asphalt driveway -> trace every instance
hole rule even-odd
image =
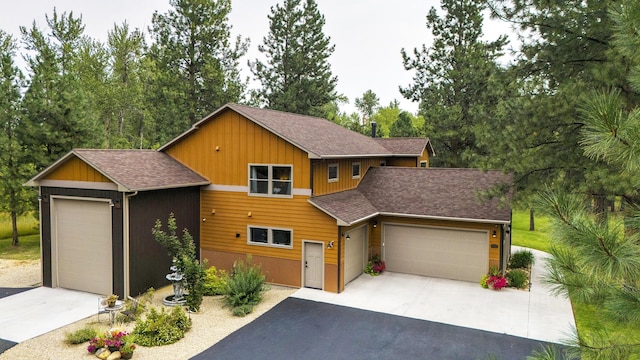
[[[422,320],[295,298],[288,298],[260,317],[193,358],[197,360],[214,359],[411,359],[486,359],[492,356],[497,359],[525,359],[534,349],[540,349],[544,342],[519,337]]]

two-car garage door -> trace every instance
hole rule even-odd
[[[104,201],[79,200],[62,198],[57,198],[53,200],[52,223],[52,259],[53,263],[52,272],[54,286],[99,294],[112,294],[112,250],[111,209],[109,203]]]
[[[489,238],[486,231],[478,231],[385,224],[383,229],[384,255],[387,271],[476,282],[487,272],[488,266]]]

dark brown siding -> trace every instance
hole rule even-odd
[[[42,248],[43,286],[52,287],[52,279],[51,228],[50,196],[55,195],[77,197],[99,198],[104,199],[111,199],[115,205],[112,208],[112,241],[113,293],[123,297],[124,295],[124,273],[123,250],[123,224],[122,193],[117,191],[101,190],[41,187],[41,199],[40,201],[42,238],[41,240]]]
[[[182,239],[182,232],[186,228],[193,237],[196,247],[197,256],[199,257],[200,241],[200,190],[198,186],[189,188],[162,190],[143,192],[129,198],[129,226],[130,234],[129,241],[130,257],[129,274],[131,295],[136,296],[151,287],[159,288],[170,284],[165,276],[169,273],[171,261],[165,248],[153,238],[151,230],[159,218],[167,232],[166,225],[169,214],[173,213],[177,223],[177,235]]]

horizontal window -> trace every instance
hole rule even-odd
[[[251,226],[247,229],[249,230],[248,243],[258,245],[266,245],[270,246],[292,248],[292,230],[263,227],[253,227]]]
[[[283,196],[290,197],[292,194],[292,166],[288,165],[249,165],[249,194],[260,194],[268,196]]]
[[[420,167],[425,168],[427,167],[427,161],[420,161]]]

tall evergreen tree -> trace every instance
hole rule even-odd
[[[368,125],[370,122],[373,115],[376,111],[379,105],[379,99],[377,95],[370,89],[363,93],[362,98],[355,98],[355,105],[362,115],[362,125]]]
[[[143,53],[145,45],[144,36],[140,30],[130,30],[128,25],[125,21],[122,25],[115,25],[108,35],[108,47],[110,70],[108,81],[110,100],[108,111],[105,115],[105,123],[110,142],[110,147],[123,148],[129,148],[134,147],[141,148],[150,146],[144,140],[146,110],[145,112],[144,93],[145,80],[143,65]]]
[[[53,15],[46,17],[51,36],[47,36],[33,23],[32,28],[21,27],[23,40],[31,54],[27,56],[28,68],[31,74],[28,88],[24,96],[24,113],[18,135],[22,144],[28,149],[28,161],[34,165],[36,170],[41,170],[74,147],[96,146],[102,142],[102,134],[97,124],[91,121],[93,117],[88,115],[88,109],[79,74],[78,53],[82,43],[84,27],[81,18],[75,18],[72,13],[59,15],[54,8]]]
[[[327,117],[323,106],[336,100],[337,96],[335,89],[337,77],[333,76],[328,60],[336,47],[330,44],[330,38],[322,33],[325,21],[314,0],[284,0],[282,5],[278,4],[272,8],[269,16],[270,30],[259,49],[266,57],[266,64],[258,60],[248,63],[255,77],[263,86],[253,94],[258,100],[268,108],[302,114]]]
[[[433,45],[428,49],[424,44],[421,50],[415,49],[411,57],[403,48],[402,55],[405,69],[415,71],[413,84],[399,90],[408,99],[420,102],[420,113],[433,128],[433,133],[429,135],[438,151],[438,157],[434,159],[435,165],[446,167],[466,167],[474,165],[470,158],[486,153],[486,149],[477,142],[473,129],[490,119],[497,101],[489,85],[490,79],[495,76],[498,68],[496,61],[502,54],[503,47],[506,43],[506,37],[502,36],[491,42],[482,41],[484,1],[476,0],[441,0],[441,7],[445,13],[442,18],[434,7],[427,14],[427,25],[434,37]]]
[[[623,95],[624,90],[615,89],[607,91],[590,91],[580,107],[581,120],[585,123],[580,132],[580,144],[587,158],[593,161],[604,161],[616,171],[607,174],[611,181],[617,183],[615,193],[621,196],[625,211],[623,217],[610,218],[592,206],[591,198],[584,194],[550,190],[543,194],[543,204],[553,218],[552,228],[555,242],[551,249],[552,258],[548,262],[549,273],[547,280],[558,294],[571,297],[572,301],[596,306],[600,316],[637,328],[640,323],[640,196],[640,104],[631,102],[629,96]],[[629,89],[640,90],[640,57],[637,52],[640,42],[637,30],[640,26],[640,3],[628,0],[611,9],[612,31],[611,44],[616,52],[623,56],[628,64]],[[596,334],[580,333],[575,335],[574,345],[579,346],[581,359],[628,359],[640,356],[640,337],[638,331],[611,336],[610,329],[604,328]]]
[[[11,36],[0,30],[0,159],[0,210],[9,212],[12,226],[12,245],[16,247],[19,243],[17,223],[17,217],[23,214],[30,209],[28,199],[29,191],[22,185],[32,173],[32,167],[25,163],[23,159],[24,150],[18,140],[16,133],[20,125],[21,91],[23,76],[20,70],[15,64],[14,59],[16,48],[15,42]]]
[[[243,41],[239,36],[232,45],[228,16],[231,10],[231,0],[169,0],[172,8],[163,14],[154,13],[150,30],[153,41],[148,53],[153,68],[151,82],[148,107],[153,117],[153,128],[148,133],[152,142],[162,143],[184,131],[204,116],[227,102],[239,102],[246,86],[240,79],[238,64],[239,58],[247,52],[248,40]]]
[[[416,137],[419,135],[419,131],[414,127],[412,122],[411,115],[405,111],[402,111],[399,115],[397,120],[392,124],[389,135],[391,137]]]

